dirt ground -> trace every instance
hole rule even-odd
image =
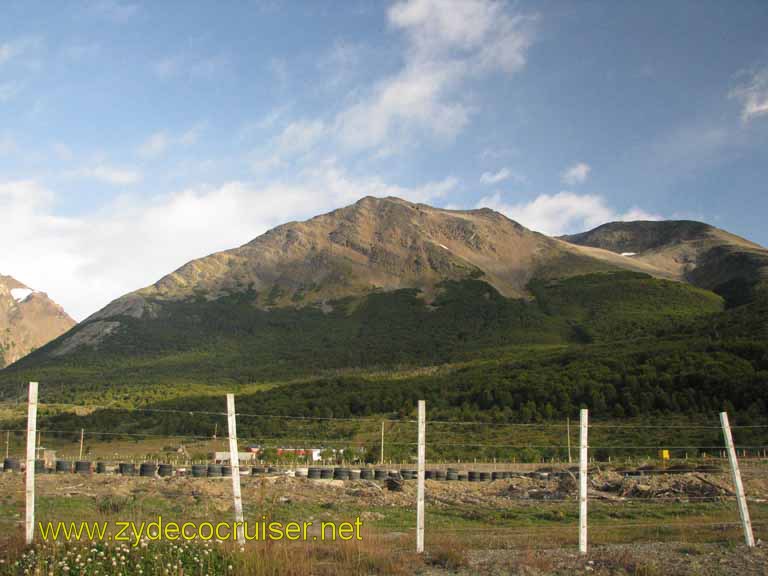
[[[693,472],[628,477],[611,470],[600,470],[590,476],[590,517],[595,516],[595,535],[587,558],[578,557],[575,544],[577,478],[570,475],[539,475],[476,483],[427,481],[426,504],[428,523],[428,574],[543,574],[734,575],[768,575],[768,553],[763,543],[748,551],[743,545],[729,474]],[[104,475],[44,474],[37,477],[38,517],[48,519],[88,520],[124,517],[152,519],[157,513],[177,519],[232,519],[231,478],[201,479],[184,477],[157,479]],[[280,520],[345,519],[358,515],[387,540],[391,533],[394,553],[404,540],[410,546],[414,517],[416,482],[407,480],[401,487],[373,481],[310,480],[280,475],[242,478],[243,500],[247,516],[263,513]],[[18,528],[23,515],[24,488],[22,473],[0,474],[0,535]],[[745,484],[758,538],[765,538],[768,515],[768,475],[764,469],[745,471]],[[643,525],[692,524],[681,540],[671,533],[643,530],[615,533],[610,527],[631,521]],[[700,538],[695,524],[712,520],[712,531]],[[713,525],[721,521],[731,526],[726,530]],[[610,535],[600,538],[600,527]],[[690,516],[684,511],[699,506]],[[502,530],[510,530],[509,539]]]
[[[601,576],[633,575],[644,576],[763,576],[768,574],[768,550],[761,542],[752,551],[741,545],[703,544],[680,544],[657,542],[656,543],[624,544],[593,547],[586,558],[580,557],[575,550],[554,549],[544,550],[507,550],[474,552],[470,554],[469,566],[457,572],[463,574],[540,576],[549,575],[565,576],[579,574]]]
[[[37,476],[38,496],[75,497],[127,497],[148,491],[170,501],[197,503],[203,500],[208,504],[223,511],[231,507],[231,478],[202,479],[183,477],[156,479],[107,475],[46,474]],[[290,501],[320,503],[357,502],[363,506],[404,507],[414,506],[416,481],[404,481],[401,490],[391,490],[383,482],[328,480],[315,481],[281,475],[266,475],[258,477],[242,477],[243,501],[254,502],[272,498],[279,494],[290,497]],[[631,500],[718,501],[733,497],[731,481],[727,474],[689,473],[626,477],[612,471],[604,471],[590,477],[589,494],[590,500],[620,503]],[[576,477],[571,475],[560,477],[536,477],[523,476],[489,482],[461,482],[427,481],[426,502],[435,507],[471,504],[494,508],[503,508],[524,501],[561,501],[574,499],[577,491]],[[752,501],[764,501],[768,496],[768,475],[745,476],[745,488]],[[22,475],[9,473],[0,476],[0,489],[9,494],[22,488]]]

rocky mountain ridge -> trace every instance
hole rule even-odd
[[[672,278],[720,293],[734,306],[750,300],[752,291],[765,287],[768,283],[768,250],[760,245],[726,231],[704,223],[693,221],[636,221],[607,223],[587,232],[560,238],[572,244],[608,250],[626,255],[635,261],[651,266],[668,274]]]
[[[532,300],[531,282],[559,280],[593,273],[625,271],[646,273],[655,278],[689,283],[718,292],[734,305],[749,297],[750,291],[767,277],[768,249],[703,223],[686,221],[609,223],[583,234],[554,238],[528,229],[490,208],[462,211],[441,209],[396,198],[365,197],[352,205],[304,221],[282,224],[240,247],[193,260],[152,285],[119,298],[83,322],[76,330],[56,342],[49,351],[52,357],[64,356],[83,348],[97,349],[102,342],[120,333],[128,319],[167,324],[172,303],[186,303],[185,314],[191,314],[193,301],[214,302],[228,298],[245,298],[252,308],[263,311],[308,309],[328,314],[342,301],[413,288],[427,306],[435,299],[446,281],[481,280],[506,298]]]
[[[76,324],[59,305],[54,302],[44,293],[34,290],[10,276],[0,275],[0,367],[11,364],[66,332]]]
[[[375,291],[418,287],[428,299],[441,281],[480,277],[508,297],[527,296],[527,284],[533,277],[568,276],[589,271],[627,269],[664,277],[668,274],[647,264],[626,259],[607,250],[571,244],[530,230],[490,209],[462,211],[446,210],[393,198],[366,197],[354,204],[303,222],[292,222],[277,227],[241,247],[217,253],[189,262],[153,285],[118,299],[90,319],[102,319],[123,315],[139,316],[152,308],[148,301],[154,299],[176,300],[202,295],[208,298],[254,289],[259,296],[255,303],[258,307],[303,306]]]

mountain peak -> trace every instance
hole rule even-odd
[[[51,340],[59,336],[76,324],[57,303],[53,302],[46,294],[29,287],[10,276],[0,275],[0,368],[18,360],[33,350],[44,345]]]
[[[139,317],[152,312],[153,302],[204,297],[210,301],[231,294],[249,294],[255,306],[262,309],[315,306],[327,309],[328,302],[344,298],[364,296],[372,291],[389,291],[408,288],[419,290],[428,301],[434,297],[444,281],[481,278],[506,297],[529,297],[528,282],[535,277],[562,276],[621,268],[654,273],[654,268],[625,260],[609,252],[575,246],[530,230],[490,209],[450,210],[412,202],[399,198],[366,196],[352,204],[301,222],[290,222],[276,227],[240,247],[191,261],[151,286],[121,298],[88,319],[104,321],[125,315]]]
[[[706,223],[689,220],[667,221],[608,222],[588,232],[561,237],[565,242],[612,251],[667,272],[672,278],[688,281],[698,286],[716,291],[722,295],[732,304],[743,303],[756,287],[768,284],[768,250],[755,243]]]
[[[275,285],[288,299],[277,299],[283,304],[297,301],[316,302],[379,289],[417,288],[429,290],[443,280],[489,275],[499,272],[492,263],[502,252],[507,254],[506,269],[527,267],[535,251],[533,245],[539,243],[555,245],[553,241],[534,233],[490,210],[453,211],[415,203],[396,197],[382,198],[367,196],[352,204],[302,222],[293,222],[278,226],[241,247],[191,262],[140,294],[167,297],[185,296],[191,286],[214,294],[248,286],[261,293],[274,291]],[[503,274],[495,278],[502,293],[519,295],[525,291],[521,279],[502,278]]]
[[[715,286],[743,276],[738,266],[722,268],[722,277],[709,278],[711,255],[720,250],[752,250],[755,262],[768,257],[768,251],[708,225],[695,222],[614,222],[580,235],[553,238],[530,230],[490,209],[448,210],[392,197],[382,198],[367,196],[352,204],[301,222],[295,221],[277,226],[244,245],[189,262],[152,285],[118,299],[83,322],[74,333],[62,340],[51,352],[53,356],[69,353],[82,345],[93,346],[123,328],[128,316],[158,322],[179,304],[190,307],[235,296],[237,302],[263,311],[310,308],[326,314],[336,307],[364,301],[371,293],[413,289],[426,303],[433,303],[449,281],[482,280],[506,298],[533,298],[528,286],[532,280],[559,280],[578,275],[625,270],[641,272],[657,277]]]

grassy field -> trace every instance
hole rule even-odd
[[[179,544],[144,542],[137,547],[110,542],[39,546],[31,556],[20,543],[20,526],[14,524],[23,518],[23,475],[10,473],[0,476],[0,518],[4,521],[0,546],[6,563],[0,563],[0,575],[24,573],[19,566],[44,568],[43,574],[156,574],[168,569],[170,574],[334,574],[344,570],[352,574],[433,574],[460,571],[481,573],[471,561],[477,551],[487,551],[486,558],[552,549],[573,550],[577,542],[578,502],[572,493],[556,500],[535,500],[518,495],[515,480],[475,484],[427,481],[426,557],[414,556],[415,487],[408,481],[403,492],[392,492],[375,482],[311,481],[280,477],[243,478],[245,519],[267,518],[271,521],[348,521],[360,516],[363,522],[363,542],[335,543],[248,542],[243,552],[230,543],[200,542]],[[37,519],[45,521],[154,521],[160,515],[167,521],[232,521],[230,479],[158,479],[64,475],[38,476]],[[593,499],[590,503],[590,542],[594,547],[662,542],[678,551],[713,545],[736,551],[742,540],[735,501],[728,497],[704,500],[683,496],[677,499],[608,501]],[[765,501],[767,463],[746,465],[745,480],[756,538],[768,539],[768,505]]]

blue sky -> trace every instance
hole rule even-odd
[[[243,243],[282,221],[301,219],[353,202],[363,195],[394,195],[451,208],[494,207],[531,228],[552,234],[576,232],[610,220],[645,218],[699,218],[768,246],[766,177],[768,170],[768,6],[765,2],[511,2],[470,0],[181,2],[96,1],[4,2],[0,34],[0,270],[50,294],[79,320],[125,292],[147,285],[192,258]]]

